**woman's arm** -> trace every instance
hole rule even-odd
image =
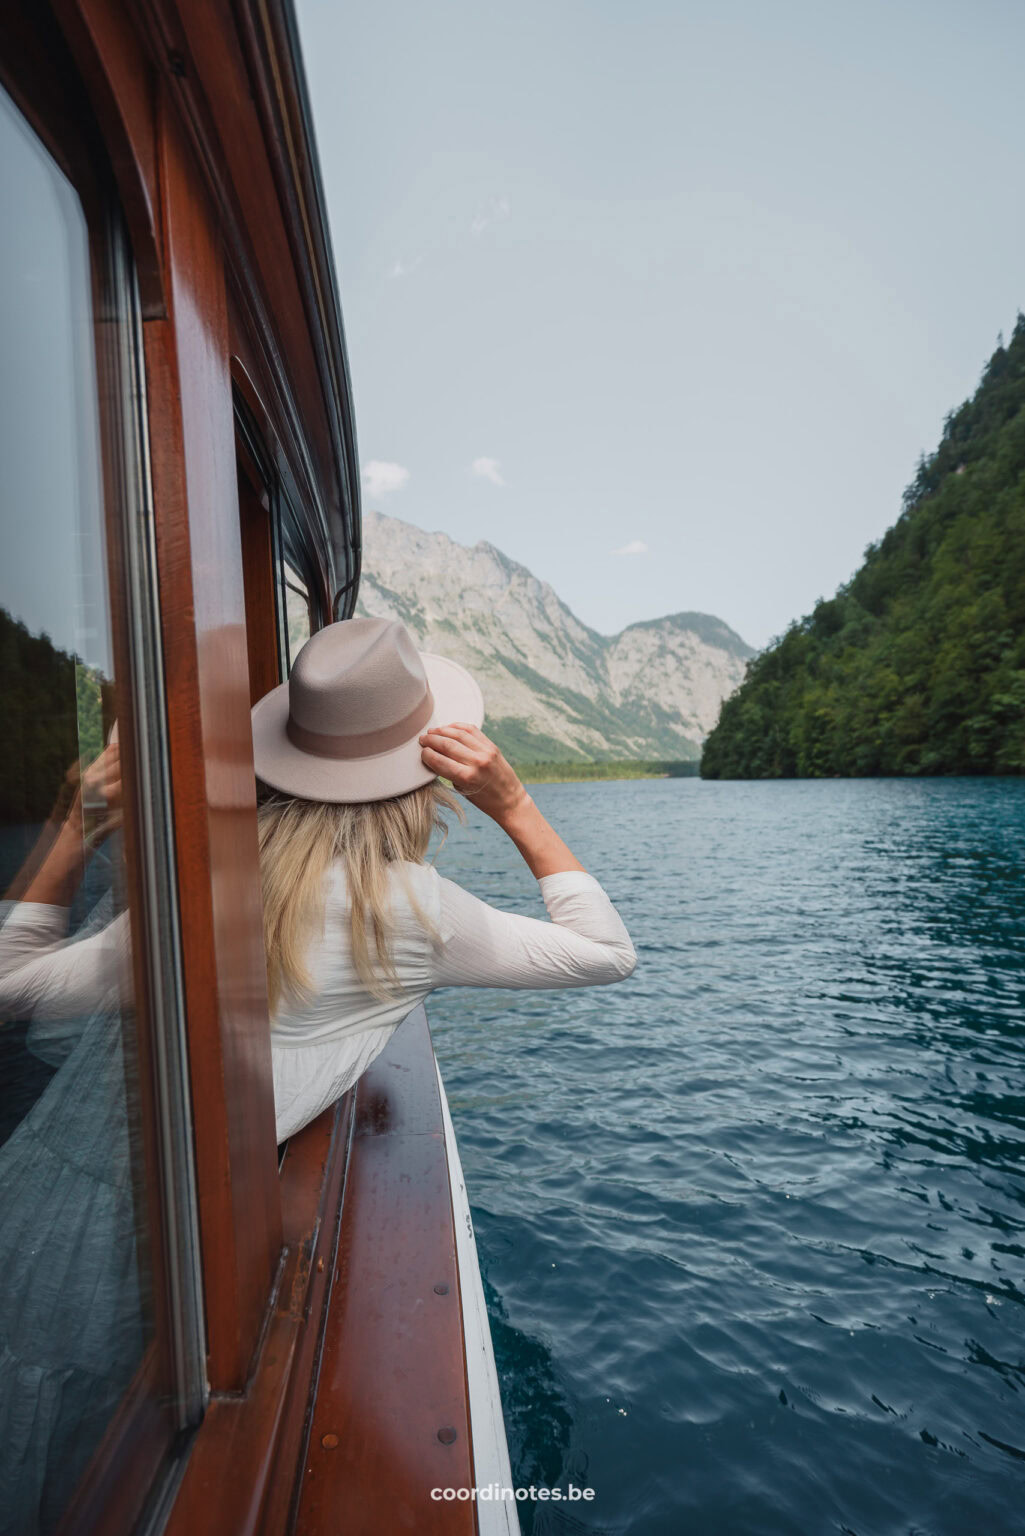
[[[440,877],[442,943],[434,949],[433,986],[493,986],[523,989],[577,987],[610,984],[627,978],[636,966],[636,954],[623,921],[597,879],[579,868],[541,877],[539,884],[551,921],[500,911],[444,877]]]
[[[0,930],[0,1018],[28,1018],[54,1020],[73,1018],[115,1001],[124,1007],[132,1001],[131,954],[129,916],[125,911],[104,928],[80,940],[64,938],[67,930],[67,908],[29,900],[12,905]]]
[[[516,845],[539,884],[551,921],[502,912],[442,877],[441,882],[443,944],[436,958],[435,985],[486,985],[524,988],[567,987],[612,983],[631,975],[637,958],[626,928],[606,893],[547,822],[503,754],[477,727],[457,723],[426,732],[420,737],[423,763],[451,780],[454,786],[499,824]]]
[[[456,723],[427,731],[420,736],[423,763],[450,780],[457,789],[501,826],[517,847],[536,878],[568,871],[583,871],[583,866],[541,813],[510,764],[496,746],[477,727]]]

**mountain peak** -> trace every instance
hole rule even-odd
[[[442,532],[428,532],[390,515],[371,511],[364,518],[363,576],[357,612],[401,618],[423,647],[464,663],[480,681],[487,707],[486,728],[513,761],[570,760],[693,759],[718,716],[721,700],[740,683],[750,650],[728,625],[710,614],[680,613],[631,625],[615,636],[603,636],[582,623],[549,585],[486,539],[466,547]]]
[[[622,633],[637,630],[664,628],[692,633],[707,644],[729,651],[745,661],[756,653],[727,623],[716,616],[694,611],[682,611],[655,619],[638,621],[628,626]]]

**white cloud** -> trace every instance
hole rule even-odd
[[[644,541],[637,539],[633,539],[623,546],[613,550],[612,553],[617,556],[633,556],[642,555],[648,553],[648,546]]]
[[[423,258],[419,255],[411,259],[396,258],[389,270],[389,276],[394,279],[402,278],[411,274],[420,266]]]
[[[490,227],[509,218],[511,210],[509,200],[504,196],[497,199],[492,199],[486,204],[480,206],[470,225],[471,231],[475,237],[479,237]]]
[[[505,486],[506,482],[501,473],[499,461],[489,457],[478,457],[472,462],[471,471],[475,476],[485,479],[497,486]]]
[[[392,462],[371,460],[362,467],[362,479],[364,487],[371,497],[383,496],[401,489],[410,478],[410,472],[405,467]]]

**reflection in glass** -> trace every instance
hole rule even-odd
[[[300,648],[310,637],[312,630],[311,625],[310,602],[306,584],[286,560],[283,565],[283,579],[289,671]]]
[[[121,824],[121,766],[116,724],[120,684],[114,661],[107,579],[92,276],[87,226],[76,193],[5,94],[0,90],[0,200],[11,216],[0,231],[3,408],[0,412],[0,704],[5,747],[0,757],[0,1110],[0,1532],[21,1536],[53,1531],[154,1336],[149,1273],[142,1259],[145,1220],[130,959],[130,901]]]

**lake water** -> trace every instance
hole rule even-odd
[[[520,1506],[523,1531],[651,1536],[1016,1536],[1025,1526],[1025,1055],[1025,781],[966,780],[712,783],[688,780],[534,786],[537,803],[620,907],[640,957],[633,978],[612,987],[542,993],[444,990],[428,1008],[471,1194],[499,1364],[516,1482],[595,1488],[592,1504]],[[473,810],[439,856],[438,869],[497,905],[544,916],[536,884],[499,829]]]

